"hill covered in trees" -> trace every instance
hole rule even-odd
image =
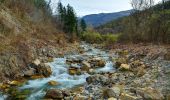
[[[170,1],[168,0],[164,1],[164,0],[158,4],[153,6],[153,3],[142,1],[144,0],[137,0],[143,2],[137,2],[133,0],[132,1],[132,5],[134,9],[135,10],[131,11],[131,15],[130,16],[121,18],[117,20],[114,20],[98,27],[96,29],[99,31],[97,32],[106,33],[120,34],[120,39],[121,41],[142,42],[163,43],[170,43]],[[144,4],[139,4],[142,3]]]
[[[113,13],[108,13],[94,14],[84,16],[83,18],[86,22],[87,24],[92,26],[95,27],[99,26],[106,23],[111,21],[114,20],[115,20],[121,17],[128,16],[130,15],[131,10],[126,10],[128,11],[124,11]]]

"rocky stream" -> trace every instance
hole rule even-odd
[[[46,66],[50,66],[52,72],[49,77],[41,78],[26,81],[25,83],[21,85],[16,87],[17,81],[13,81],[9,84],[15,87],[12,91],[8,90],[8,94],[2,93],[2,96],[0,96],[0,100],[60,100],[170,100],[169,88],[167,87],[169,83],[169,79],[167,79],[167,74],[168,76],[170,71],[169,68],[169,62],[162,59],[161,56],[157,58],[151,62],[148,57],[151,57],[146,54],[142,53],[141,55],[136,55],[140,53],[139,52],[135,55],[131,54],[128,50],[120,50],[118,49],[112,52],[108,50],[103,50],[86,43],[82,43],[79,48],[81,52],[76,52],[72,54],[68,54],[63,57],[58,58],[54,58],[52,62],[46,63]],[[38,59],[35,63],[35,65],[39,63]],[[10,94],[15,94],[16,92],[15,98]],[[5,87],[3,83],[0,88]],[[163,66],[167,66],[166,70]]]

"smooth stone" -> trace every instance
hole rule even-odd
[[[62,99],[64,97],[62,91],[61,91],[57,89],[52,89],[48,90],[45,96],[45,98],[52,99]]]
[[[61,83],[59,83],[55,81],[52,80],[47,83],[52,86],[56,86],[60,84]]]

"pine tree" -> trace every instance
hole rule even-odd
[[[64,7],[60,1],[58,4],[58,18],[60,22],[64,32],[66,32],[70,37],[73,36],[74,33],[77,33],[78,35],[78,26],[77,21],[78,23],[77,18],[75,12],[73,8],[74,7],[71,7],[68,3],[67,7]]]
[[[76,16],[72,7],[68,4],[67,7],[67,25],[66,23],[67,27],[67,31],[68,33],[72,33],[75,32],[76,28],[76,22],[77,24]]]
[[[81,26],[81,28],[83,32],[86,31],[87,26],[85,21],[86,20],[82,19],[80,24]]]

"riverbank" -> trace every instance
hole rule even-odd
[[[169,54],[167,47],[162,46],[150,45],[116,45],[113,49],[107,50],[98,45],[84,44],[84,45],[76,43],[74,45],[70,45],[65,49],[63,54],[59,52],[57,56],[54,56],[54,58],[60,58],[49,64],[52,72],[50,76],[46,78],[38,77],[39,79],[29,81],[24,85],[20,88],[28,91],[34,94],[27,93],[23,96],[29,96],[32,100],[35,98],[49,98],[54,99],[56,98],[63,99],[61,98],[78,100],[82,99],[86,99],[90,98],[95,100],[100,99],[107,99],[112,100],[116,99],[127,100],[141,100],[145,99],[158,100],[166,99],[168,100],[169,96],[169,86],[170,82],[169,77]],[[35,62],[43,62],[44,58],[43,60],[38,59],[40,60]],[[31,92],[30,89],[35,91]],[[95,49],[99,47],[101,49]],[[48,62],[50,60],[44,60]]]

